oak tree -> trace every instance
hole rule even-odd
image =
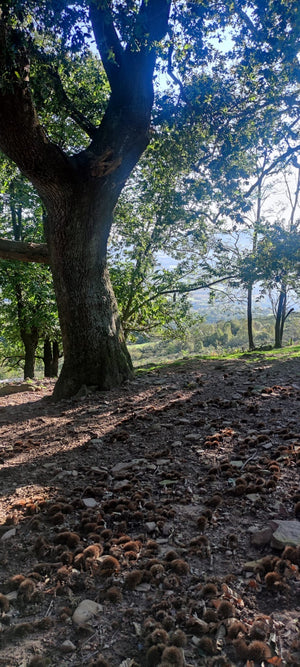
[[[74,394],[83,383],[107,389],[127,378],[131,372],[131,364],[122,335],[117,308],[106,265],[107,241],[112,221],[113,210],[126,180],[148,143],[153,94],[152,80],[156,56],[156,44],[165,36],[170,6],[169,0],[151,0],[131,9],[126,19],[126,3],[116,8],[110,1],[74,3],[71,7],[66,2],[18,3],[3,3],[0,27],[0,67],[2,78],[0,97],[0,146],[34,185],[47,212],[45,231],[58,305],[64,352],[64,364],[53,395],[58,399]],[[110,98],[100,124],[96,126],[80,112],[71,112],[90,138],[90,146],[71,156],[49,140],[38,118],[30,83],[30,56],[50,63],[53,47],[71,50],[77,39],[82,42],[88,15],[111,90]],[[49,36],[43,51],[33,34],[42,30]]]
[[[275,111],[279,103],[274,97],[275,84],[293,71],[296,78],[299,74],[295,28],[297,24],[297,2],[248,2],[244,0],[214,2],[180,1],[160,0],[85,0],[69,3],[65,0],[3,0],[0,4],[0,148],[32,183],[41,198],[46,213],[44,226],[58,307],[64,350],[64,364],[54,392],[55,398],[72,396],[84,383],[106,389],[121,382],[131,375],[131,363],[127,352],[106,262],[107,243],[112,223],[114,209],[124,185],[150,140],[150,125],[153,102],[153,75],[158,54],[163,56],[161,42],[165,37],[165,67],[173,81],[178,105],[185,108],[187,138],[194,119],[202,121],[204,137],[212,131],[211,141],[200,150],[205,177],[205,156],[210,156],[210,170],[221,174],[222,166],[230,155],[234,175],[235,134],[247,115],[255,118],[256,109],[264,110],[260,119]],[[95,114],[95,100],[82,96],[81,105],[74,104],[72,93],[66,92],[71,62],[87,55],[95,41],[110,89],[105,102],[99,100],[99,115]],[[54,99],[65,111],[65,123],[72,126],[77,139],[78,127],[85,138],[79,151],[77,141],[66,146],[46,123],[43,109],[47,87],[47,101]],[[226,30],[234,42],[232,53],[218,55],[215,67],[213,59],[214,41],[226,38]],[[225,87],[225,79],[228,83],[228,100],[220,115],[220,83]],[[251,141],[251,129],[248,124],[244,137],[245,145]],[[219,153],[216,141],[221,135],[224,149]],[[83,85],[78,71],[77,88]],[[191,133],[187,152],[193,140]]]

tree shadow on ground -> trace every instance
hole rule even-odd
[[[294,481],[294,460],[280,463],[281,475],[275,491],[256,490],[256,500],[232,494],[232,481],[245,474],[256,479],[265,475],[278,446],[287,446],[292,426],[297,420],[299,392],[292,384],[294,370],[299,367],[299,361],[293,366],[283,363],[280,369],[268,361],[264,366],[237,362],[190,363],[184,368],[162,370],[137,379],[123,390],[91,395],[83,399],[53,404],[43,399],[17,406],[20,411],[14,422],[14,405],[6,406],[8,421],[0,427],[12,449],[0,469],[3,515],[7,522],[0,527],[0,536],[13,527],[17,533],[0,544],[4,580],[18,571],[27,575],[39,568],[39,587],[46,593],[32,613],[41,615],[47,611],[50,599],[54,610],[70,604],[70,596],[97,599],[110,582],[96,581],[89,571],[79,567],[75,584],[71,565],[66,569],[61,557],[66,548],[56,542],[62,531],[78,534],[78,551],[99,538],[103,543],[105,555],[115,548],[109,536],[116,540],[125,535],[142,544],[140,561],[121,556],[121,570],[113,585],[123,586],[122,582],[132,568],[146,568],[147,545],[157,541],[159,549],[173,548],[188,562],[190,570],[186,578],[171,579],[176,593],[166,593],[164,587],[151,583],[149,595],[158,607],[168,599],[175,615],[181,613],[177,606],[179,597],[186,600],[188,618],[197,606],[201,585],[211,579],[217,582],[219,600],[222,592],[219,582],[234,574],[230,585],[244,601],[243,619],[265,611],[271,603],[274,611],[295,607],[294,591],[274,601],[274,593],[263,588],[256,596],[241,575],[243,562],[268,554],[269,546],[255,547],[250,545],[249,527],[254,523],[261,528],[274,513],[275,500],[281,506]],[[136,647],[139,641],[132,633],[132,617],[138,623],[150,612],[142,597],[125,587],[123,591],[124,601],[136,616],[121,617],[126,643]],[[202,535],[197,522],[199,515],[211,506],[212,512],[203,536],[208,540],[209,549],[193,547],[192,540]],[[113,624],[119,616],[115,606],[105,602],[102,618],[107,638],[114,635]],[[85,645],[71,628],[68,636],[78,648],[77,664],[86,664]],[[228,541],[233,534],[237,540],[236,549],[228,554]],[[210,506],[215,494],[221,496],[221,505]],[[261,436],[252,447],[251,432]],[[127,651],[121,636],[118,652]],[[67,550],[75,559],[77,550],[72,547]],[[54,664],[63,664],[56,652]]]

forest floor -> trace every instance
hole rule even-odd
[[[299,543],[300,488],[299,479],[300,441],[300,359],[268,360],[262,356],[245,358],[223,361],[193,360],[140,374],[119,391],[89,393],[83,390],[75,399],[52,403],[53,382],[36,383],[27,391],[0,397],[1,524],[0,529],[0,665],[7,667],[77,666],[122,667],[255,665],[300,665],[299,613],[300,609],[300,547],[284,546]],[[278,538],[277,527],[294,530],[293,537]]]

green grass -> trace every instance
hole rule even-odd
[[[249,352],[241,351],[237,351],[233,353],[227,353],[208,355],[188,355],[174,360],[162,359],[157,363],[150,362],[136,367],[135,372],[140,375],[147,372],[156,371],[164,369],[176,368],[184,365],[188,362],[195,362],[203,360],[214,362],[219,361],[242,360],[250,363],[265,358],[269,360],[283,360],[300,357],[300,344],[283,347],[279,349],[265,350],[256,350]]]

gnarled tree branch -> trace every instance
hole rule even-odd
[[[53,195],[53,189],[61,186],[61,183],[71,182],[75,176],[69,159],[59,147],[50,142],[38,120],[29,85],[29,62],[28,55],[24,47],[19,45],[21,39],[18,32],[5,24],[0,17],[0,76],[3,82],[0,91],[0,148],[8,157],[14,161],[22,172],[35,186],[41,196]]]
[[[52,81],[53,85],[57,98],[59,102],[64,108],[68,114],[76,123],[92,140],[97,130],[96,126],[78,109],[74,103],[69,97],[64,89],[61,79],[58,72],[54,67],[48,66],[48,73]]]
[[[101,56],[102,62],[110,84],[112,88],[116,84],[120,73],[124,52],[113,22],[111,10],[107,1],[105,0],[101,3],[91,0],[90,5],[90,19],[92,24],[97,46]]]
[[[41,243],[29,243],[4,239],[0,239],[0,259],[11,260],[18,260],[26,262],[33,262],[46,264],[50,264],[48,248],[47,244]]]

